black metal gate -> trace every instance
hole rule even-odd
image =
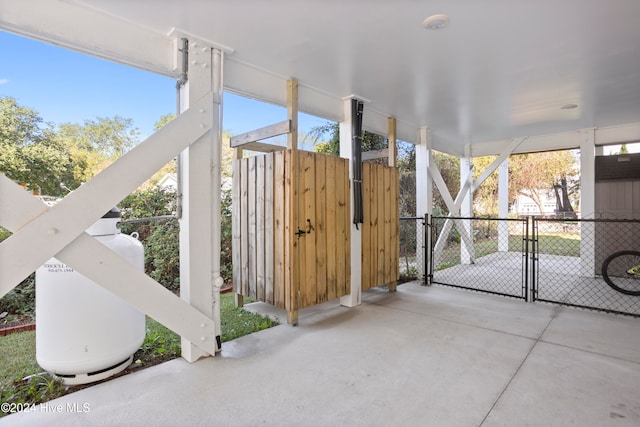
[[[432,216],[429,224],[431,228],[429,270],[427,283],[433,283],[529,300],[529,265],[528,258],[529,250],[528,219],[467,218],[461,217],[442,217]]]
[[[609,287],[601,276],[601,267],[605,258],[615,252],[623,250],[640,250],[640,221],[636,220],[580,219],[552,219],[532,218],[532,291],[533,301],[540,301],[640,317],[640,296],[625,295]]]

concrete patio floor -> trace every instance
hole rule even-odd
[[[112,380],[63,397],[30,411],[1,418],[0,425],[73,426],[175,426],[179,425],[270,426],[640,426],[640,320],[544,304],[533,304],[506,298],[435,286],[426,287],[410,283],[399,286],[395,295],[379,288],[363,293],[363,305],[352,309],[339,306],[336,300],[301,312],[299,326],[282,325],[224,344],[221,356],[189,364],[179,359]],[[250,309],[270,312],[286,320],[286,313],[256,302]]]

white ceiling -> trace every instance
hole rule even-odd
[[[485,143],[517,137],[552,134],[640,122],[640,0],[631,0],[313,0],[211,0],[187,1],[69,0],[62,2],[0,0],[0,6],[7,6],[5,14],[0,7],[0,26],[171,75],[175,71],[141,55],[131,55],[131,49],[163,49],[162,40],[173,40],[179,33],[230,49],[225,60],[225,84],[229,90],[272,102],[283,103],[285,94],[281,81],[294,76],[301,84],[300,105],[303,111],[335,120],[341,120],[341,99],[352,94],[365,99],[365,127],[377,131],[384,130],[387,115],[397,117],[400,138],[417,143],[419,127],[430,127],[435,149],[462,155],[465,144],[472,144],[474,153],[486,153],[500,146]],[[421,24],[427,16],[443,12],[450,17],[450,26],[440,31],[425,30]],[[129,52],[109,44],[106,38],[130,45]],[[578,104],[572,111],[560,109],[564,104]],[[42,10],[42,18],[33,17],[35,9]],[[19,16],[29,10],[30,17]],[[33,6],[41,2],[42,9]]]

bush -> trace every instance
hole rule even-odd
[[[177,219],[171,219],[154,223],[150,228],[150,236],[143,242],[145,249],[145,270],[150,277],[162,284],[170,290],[176,292],[179,290],[180,283],[179,234],[179,224]]]
[[[35,273],[32,274],[4,296],[4,297],[0,299],[0,313],[5,312],[9,314],[5,320],[10,319],[14,316],[25,316],[34,319],[35,305]]]
[[[179,274],[180,270],[179,259],[179,221],[174,219],[127,224],[121,225],[121,231],[128,234],[137,231],[145,249],[145,270],[148,275],[174,292],[178,292],[180,281]],[[170,215],[174,214],[176,206],[176,194],[174,189],[162,189],[157,187],[133,193],[123,200],[120,205],[123,215],[123,220],[144,218],[154,216]],[[232,225],[231,190],[223,191],[221,207],[221,275],[226,284],[232,281]]]

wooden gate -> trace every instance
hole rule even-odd
[[[236,160],[233,164],[233,284],[235,293],[287,309],[290,321],[297,319],[297,310],[346,295],[350,289],[350,218],[348,161],[342,158],[295,150],[287,150]]]
[[[364,222],[362,226],[362,290],[368,289],[386,284],[393,288],[399,277],[399,219],[398,210],[399,174],[397,168],[371,163],[363,163],[363,173],[362,180],[363,184]]]

